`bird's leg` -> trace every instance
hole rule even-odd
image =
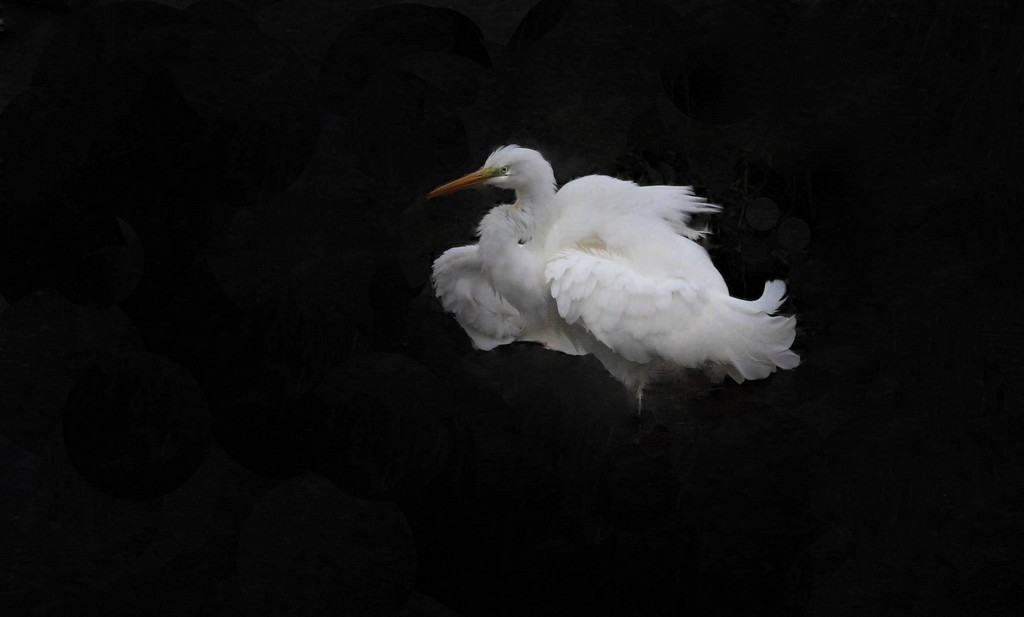
[[[644,432],[643,403],[643,384],[637,386],[635,391],[636,397],[636,414],[635,418],[636,426],[636,431],[633,440],[633,444],[638,444],[643,436]]]
[[[643,415],[643,397],[645,388],[647,381],[646,377],[642,377],[633,383],[634,385],[637,403],[636,410],[638,420]]]

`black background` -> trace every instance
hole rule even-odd
[[[449,2],[450,8],[320,0],[4,3],[0,67],[0,610],[5,615],[1009,615],[1024,581],[1024,483],[1020,285],[1020,157],[1024,141],[1024,11],[1017,2],[792,0]],[[736,296],[756,297],[768,277],[788,279],[803,366],[760,382],[712,388],[672,382],[650,393],[654,426],[638,434],[627,394],[592,358],[567,357],[524,344],[478,353],[431,296],[428,267],[445,248],[470,241],[475,222],[504,195],[475,191],[427,203],[427,190],[477,167],[495,145],[514,142],[542,149],[562,180],[603,172],[644,183],[688,184],[723,207],[708,248]]]

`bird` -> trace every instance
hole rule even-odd
[[[721,208],[696,195],[691,186],[646,186],[603,175],[587,175],[557,186],[552,165],[536,150],[512,144],[496,148],[479,169],[435,188],[426,195],[430,200],[481,184],[514,190],[515,202],[494,206],[482,218],[477,229],[478,243],[446,249],[432,264],[433,289],[444,310],[452,313],[476,349],[487,351],[514,342],[536,342],[551,350],[573,355],[594,355],[609,373],[635,395],[637,417],[642,413],[644,388],[661,373],[676,370],[702,370],[717,383],[727,376],[739,383],[797,367],[801,359],[791,348],[795,338],[796,317],[777,314],[787,294],[783,280],[767,281],[760,299],[745,300],[731,296],[725,281],[699,240],[710,231],[692,227],[694,215],[718,213]]]

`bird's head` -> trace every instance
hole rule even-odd
[[[472,186],[485,184],[516,191],[520,200],[529,197],[539,198],[548,193],[553,195],[555,184],[554,174],[550,165],[538,151],[514,145],[506,145],[493,151],[482,167],[476,171],[437,187],[428,194],[429,198],[447,195]]]

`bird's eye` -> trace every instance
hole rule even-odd
[[[506,174],[508,173],[510,168],[508,167],[510,166],[506,165],[500,168],[501,173]]]

